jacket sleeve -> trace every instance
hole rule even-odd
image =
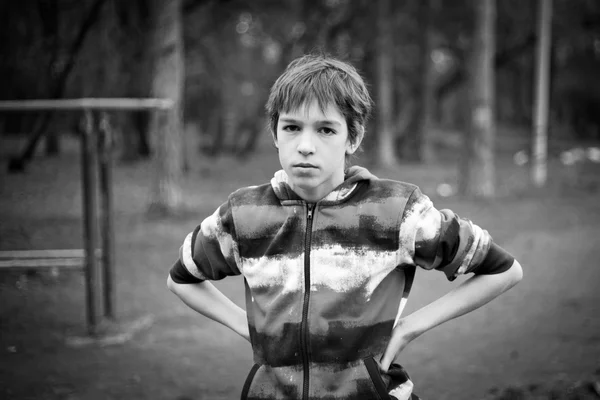
[[[402,258],[401,262],[413,263],[426,270],[435,269],[444,272],[448,280],[453,280],[459,275],[472,272],[477,273],[498,273],[509,268],[514,259],[498,246],[493,244],[490,234],[467,219],[461,218],[449,209],[437,210],[429,198],[417,188],[410,196],[400,223],[400,246]],[[488,257],[492,247],[492,254]]]
[[[232,208],[229,201],[219,207],[212,215],[208,217],[192,232],[187,235],[179,251],[179,257],[170,271],[171,278],[177,283],[197,283],[206,280],[218,280],[228,276],[239,275],[240,271],[238,267],[239,256],[232,213]]]

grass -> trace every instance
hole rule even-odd
[[[120,321],[131,321],[145,315],[153,316],[153,325],[122,345],[73,348],[65,345],[65,337],[85,332],[83,276],[75,272],[55,275],[3,273],[0,277],[0,399],[236,399],[252,362],[251,348],[244,341],[226,329],[191,312],[166,289],[166,277],[185,235],[238,187],[267,181],[278,166],[274,150],[265,145],[246,164],[226,157],[210,161],[196,156],[183,184],[187,213],[174,219],[152,220],[145,217],[152,179],[151,164],[119,165],[114,171],[116,218],[117,313]],[[378,176],[417,182],[439,208],[450,208],[489,230],[496,240],[522,262],[526,277],[521,284],[487,306],[428,333],[410,345],[399,357],[415,382],[417,392],[426,399],[481,399],[500,387],[539,384],[561,379],[573,381],[591,376],[600,366],[600,201],[597,189],[600,176],[594,165],[567,169],[554,161],[551,165],[549,186],[543,190],[528,189],[526,169],[513,166],[507,152],[498,156],[498,201],[473,201],[436,196],[438,183],[456,184],[456,169],[453,163],[441,163],[426,167],[408,165],[386,170],[373,170]],[[79,160],[77,152],[67,143],[66,153],[57,159],[36,158],[25,174],[7,175],[3,167],[0,171],[0,249],[82,248],[82,233]],[[448,283],[441,274],[419,271],[406,312],[414,310],[451,289],[455,283]],[[238,276],[217,283],[218,287],[241,306],[244,300],[243,281]],[[0,157],[3,166],[15,145],[4,139]]]

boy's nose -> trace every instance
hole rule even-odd
[[[298,150],[301,154],[306,155],[314,153],[315,151],[314,141],[311,134],[310,133],[306,133],[302,135],[298,144]]]

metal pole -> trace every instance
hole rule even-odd
[[[531,177],[533,184],[537,187],[541,187],[545,185],[547,178],[547,138],[549,105],[550,63],[551,28],[552,18],[552,0],[539,0],[538,7],[538,43],[536,55],[536,76],[534,120],[534,132],[532,154],[532,162]]]
[[[99,155],[100,177],[101,219],[101,229],[103,256],[102,260],[103,268],[104,294],[103,292],[104,308],[104,315],[111,319],[115,319],[115,294],[114,247],[113,199],[112,192],[112,175],[111,136],[110,125],[107,113],[102,111],[99,126]]]
[[[86,287],[87,320],[88,324],[88,331],[90,335],[96,335],[99,315],[97,298],[100,291],[99,288],[100,282],[98,278],[98,271],[95,252],[97,245],[97,221],[96,198],[95,187],[96,189],[96,141],[93,134],[94,128],[93,115],[91,110],[84,110],[84,123],[81,131],[82,175],[82,179],[84,218],[84,236],[86,256],[86,267],[85,271]]]

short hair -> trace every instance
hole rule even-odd
[[[308,103],[316,100],[319,107],[324,112],[329,105],[335,105],[345,118],[348,128],[348,135],[351,143],[355,144],[359,133],[363,130],[371,112],[373,103],[365,83],[356,69],[351,65],[327,55],[308,54],[293,60],[275,82],[272,87],[265,107],[269,121],[269,125],[273,135],[276,139],[277,126],[280,113],[295,110]]]

